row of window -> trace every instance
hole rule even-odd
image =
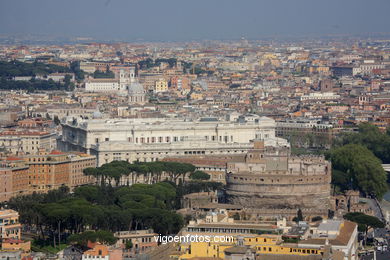
[[[265,180],[264,178],[256,179],[249,178],[237,177],[232,178],[235,180],[240,179],[238,180],[253,181],[259,181],[264,182]],[[311,178],[311,181],[322,181],[322,178],[314,178],[316,179]],[[274,181],[279,182],[279,179],[273,180],[275,179],[271,179],[272,184]],[[295,181],[300,182],[304,181],[304,179],[303,179],[299,179]],[[309,181],[309,179],[306,179],[306,181]]]
[[[312,249],[302,249],[290,248],[289,252],[291,253],[295,253],[312,254],[318,254],[318,250]],[[272,252],[272,247],[262,247],[258,246],[257,249],[258,251],[267,252]],[[282,247],[281,249],[283,249]]]

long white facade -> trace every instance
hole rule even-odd
[[[159,118],[139,119],[116,119],[104,120],[100,119],[82,120],[70,120],[63,123],[63,135],[59,144],[60,148],[66,151],[77,150],[97,155],[99,165],[115,160],[140,161],[153,161],[162,159],[169,156],[175,156],[201,154],[217,154],[246,153],[251,146],[251,141],[255,139],[263,139],[269,146],[289,146],[285,139],[275,138],[275,129],[276,125],[274,120],[266,117],[261,117],[258,121],[241,123],[222,121],[186,121],[182,119],[163,119]]]

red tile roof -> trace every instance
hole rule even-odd
[[[5,159],[8,161],[14,161],[23,160],[21,158],[13,156],[10,156]]]
[[[54,155],[61,155],[65,153],[61,153],[63,152],[56,150],[54,150],[49,154]]]

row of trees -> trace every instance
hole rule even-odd
[[[17,81],[8,79],[4,77],[0,77],[0,89],[5,90],[26,90],[29,92],[33,92],[36,90],[42,90],[47,91],[60,90],[71,91],[74,89],[74,85],[68,81],[66,81],[63,83],[56,82],[50,79],[48,80],[39,80],[33,79],[29,81]]]
[[[103,244],[114,245],[117,240],[117,239],[111,232],[103,230],[99,230],[97,231],[86,231],[82,233],[76,234],[71,235],[68,239],[68,243],[69,242],[73,244],[76,244],[84,246],[88,246],[87,245],[89,241],[95,243],[95,242],[99,242]]]
[[[34,194],[12,198],[7,205],[19,212],[21,222],[31,227],[35,227],[41,239],[46,239],[48,233],[55,243],[60,243],[65,234],[77,234],[89,230],[106,230],[112,232],[124,230],[152,229],[161,234],[175,233],[179,231],[183,225],[183,218],[174,212],[173,208],[176,198],[176,188],[172,183],[163,182],[151,185],[143,184],[136,184],[129,187],[114,188],[109,186],[85,186],[77,188],[72,195],[66,187],[43,194]]]
[[[299,148],[330,148],[332,141],[330,135],[331,134],[327,132],[309,133],[294,131],[286,136],[287,140],[288,139],[292,146]]]
[[[96,70],[93,74],[93,77],[96,78],[114,78],[115,76],[115,74],[107,68],[107,70],[105,71]]]
[[[24,62],[16,61],[12,61],[8,62],[4,61],[0,61],[0,89],[8,90],[12,90],[16,89],[21,90],[26,90],[30,92],[34,92],[36,90],[59,90],[72,91],[75,87],[73,83],[70,81],[71,77],[70,75],[66,75],[63,83],[56,82],[50,79],[48,80],[40,80],[33,78],[38,75],[46,75],[57,72],[64,73],[69,73],[73,72],[71,68],[56,65],[52,64],[47,64],[39,62],[28,63]],[[34,77],[28,81],[16,81],[12,79],[16,76],[29,76]]]
[[[0,77],[7,79],[11,79],[16,76],[27,76],[46,75],[57,72],[61,73],[70,72],[72,71],[69,68],[52,64],[47,64],[39,62],[28,63],[24,62],[16,61],[0,61]]]
[[[108,241],[111,236],[104,232],[114,232],[122,230],[152,229],[159,234],[170,234],[178,232],[184,224],[184,219],[173,211],[180,208],[182,198],[185,194],[204,191],[214,191],[222,188],[223,184],[209,181],[210,176],[204,172],[196,171],[194,166],[190,164],[170,162],[130,163],[123,161],[115,161],[96,168],[87,168],[84,174],[96,176],[99,185],[89,185],[76,188],[71,194],[67,187],[50,191],[46,194],[33,194],[12,198],[7,205],[19,212],[21,222],[32,228],[39,234],[39,238],[44,240],[50,238],[54,244],[64,242],[68,235],[72,234],[69,241],[82,244],[89,238],[100,241]],[[140,175],[144,175],[144,180],[153,180],[154,184],[135,184],[130,186],[112,187],[111,183],[113,179],[118,185],[118,179],[124,175],[134,175],[134,183]],[[186,182],[176,181],[180,176],[184,176],[190,173],[190,180]],[[162,181],[161,175],[165,171],[169,180]],[[94,234],[88,233],[90,229],[102,231]]]
[[[193,173],[196,168],[192,164],[173,162],[163,162],[159,161],[155,162],[139,162],[131,163],[124,161],[113,161],[113,162],[105,164],[100,167],[94,168],[88,168],[84,169],[84,174],[95,177],[102,187],[108,183],[115,182],[115,186],[119,186],[121,178],[125,176],[128,177],[127,185],[137,183],[141,175],[145,183],[155,183],[163,181],[163,177],[166,176],[169,180],[177,184],[179,177],[185,178],[189,174]]]
[[[140,69],[144,69],[160,66],[161,63],[168,63],[171,68],[172,68],[176,65],[177,61],[177,59],[175,58],[159,58],[154,61],[150,58],[147,58],[147,59],[139,61],[138,64],[140,68]]]

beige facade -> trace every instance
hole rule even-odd
[[[123,257],[129,258],[134,257],[137,255],[146,253],[153,249],[153,248],[157,247],[157,242],[155,238],[160,234],[155,233],[151,230],[138,230],[136,231],[119,231],[114,234],[118,240],[116,245],[121,248],[123,248]],[[131,248],[126,248],[126,243],[131,242],[132,246]]]
[[[36,154],[42,149],[48,151],[50,151],[56,148],[56,134],[47,132],[35,131],[4,131],[0,133],[0,147],[4,148],[9,152],[13,154]]]
[[[72,191],[75,187],[76,187],[88,184],[92,184],[96,181],[94,177],[92,176],[88,176],[84,175],[83,170],[86,168],[92,167],[96,167],[96,157],[87,154],[80,153],[76,154],[72,154],[68,156],[70,158],[69,175],[69,181],[67,187],[68,185]]]
[[[9,157],[1,162],[0,175],[0,202],[4,201],[8,201],[9,199],[18,195],[27,194],[29,193],[28,186],[28,171],[29,167],[25,163],[23,159],[16,157]]]
[[[158,80],[155,83],[155,90],[154,88],[155,93],[164,92],[168,91],[168,82],[164,79],[162,78]]]
[[[19,213],[15,211],[10,209],[5,209],[7,210],[0,210],[0,239],[17,239],[19,240],[21,236],[21,225],[19,222]]]

